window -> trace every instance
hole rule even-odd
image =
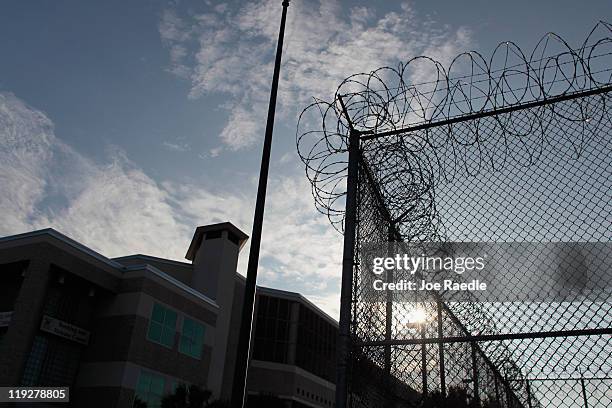
[[[64,386],[72,384],[78,368],[81,347],[77,344],[73,344],[58,338],[36,335],[31,350],[26,363],[22,379],[22,385],[27,386],[47,385],[50,386]]]
[[[179,347],[180,352],[198,359],[201,358],[204,339],[204,326],[201,324],[189,318],[185,317],[183,323]]]
[[[21,384],[25,386],[33,386],[39,384],[39,378],[44,362],[48,347],[48,338],[40,336],[35,336],[30,353],[25,366]]]
[[[136,389],[136,394],[142,401],[146,402],[148,408],[160,408],[162,396],[164,395],[164,377],[143,371],[140,374]]]
[[[174,340],[176,328],[177,314],[176,312],[159,304],[155,303],[153,309],[149,325],[147,337],[148,339],[170,348],[174,347]]]
[[[334,376],[335,347],[336,349],[335,336],[338,330],[313,311],[301,305],[299,311],[299,317],[298,332],[296,352],[296,365],[327,380],[333,380]]]
[[[290,323],[290,311],[293,303],[287,300],[259,294],[258,299],[257,313],[254,336],[255,336],[253,358],[259,360],[283,363],[288,363],[289,341]]]

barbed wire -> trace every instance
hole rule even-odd
[[[434,184],[449,181],[459,175],[473,175],[486,169],[498,170],[513,158],[523,165],[532,165],[545,150],[556,149],[574,159],[578,158],[587,142],[598,135],[599,126],[609,125],[610,94],[606,92],[589,98],[575,98],[559,104],[545,104],[526,111],[519,110],[521,105],[608,87],[612,84],[612,25],[602,21],[593,28],[579,47],[573,49],[561,36],[547,33],[528,54],[512,42],[501,42],[488,60],[475,51],[459,54],[446,69],[440,62],[425,56],[416,57],[396,68],[384,67],[371,72],[353,75],[344,80],[338,88],[332,101],[316,100],[300,114],[296,136],[299,154],[305,166],[317,209],[327,215],[336,230],[343,231],[347,160],[348,120],[365,137],[389,132],[393,135],[362,142],[363,158],[373,172],[390,212],[402,226],[404,237],[407,241],[439,239],[445,232],[435,212]],[[401,131],[421,124],[430,124],[497,111],[517,106],[516,111],[414,131]],[[556,143],[547,135],[560,133],[567,125],[574,129],[566,143]],[[343,96],[349,119],[342,110],[338,101]]]

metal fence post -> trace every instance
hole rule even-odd
[[[583,396],[584,406],[586,408],[588,408],[588,401],[587,397],[585,384],[584,377],[581,377],[580,381],[581,383],[582,392]]]
[[[348,385],[347,376],[350,345],[350,334],[352,291],[352,285],[355,251],[355,243],[357,208],[357,193],[359,150],[359,135],[352,125],[342,98],[338,97],[345,114],[350,128],[348,144],[348,159],[347,188],[345,208],[343,255],[340,307],[339,332],[337,350],[336,404],[336,408],[347,408]]]
[[[422,372],[422,390],[423,398],[426,398],[428,393],[427,364],[427,344],[423,341],[421,345],[421,362],[422,368],[421,366]],[[425,327],[425,322],[420,323],[420,335],[422,340],[424,340],[426,336]]]
[[[495,376],[494,377],[494,381],[495,395],[497,404],[501,407],[501,403],[499,391],[497,375]]]
[[[439,359],[440,381],[440,387],[442,396],[445,397],[446,395],[445,365],[444,356],[444,343],[440,340],[439,347]],[[442,304],[440,300],[436,301],[437,307],[437,320],[438,338],[441,339],[443,338],[442,309]]]
[[[393,296],[392,291],[386,291],[385,330],[385,340],[390,342],[384,346],[384,358],[385,384],[387,396],[391,391],[392,382],[391,379],[392,353],[392,347],[390,343],[392,337],[393,323],[392,325],[393,315]],[[388,232],[387,256],[391,256],[394,238],[393,228],[390,224]],[[388,283],[393,282],[393,271],[389,270],[386,273],[386,282]],[[393,398],[386,398],[386,406],[391,407],[393,403]]]
[[[531,389],[529,380],[526,380],[526,388],[528,403],[528,407],[531,408],[532,408],[532,406]]]
[[[473,385],[474,389],[474,400],[477,405],[475,406],[480,406],[479,383],[478,372],[477,357],[477,353],[476,346],[475,342],[471,342],[472,366]]]

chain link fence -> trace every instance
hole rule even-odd
[[[612,307],[610,243],[612,212],[611,136],[612,124],[612,26],[600,21],[581,45],[573,48],[557,35],[548,33],[528,55],[512,42],[501,43],[488,59],[475,52],[461,54],[446,68],[428,57],[418,57],[396,68],[384,68],[345,79],[332,102],[317,100],[299,118],[297,142],[317,207],[345,237],[345,260],[340,329],[338,404],[354,407],[612,407]],[[392,243],[418,244],[466,242],[491,243],[564,243],[571,252],[534,261],[543,254],[525,250],[519,267],[508,270],[504,277],[509,298],[498,301],[440,290],[402,294],[388,293],[386,299],[374,298],[365,281],[365,246]],[[541,293],[544,284],[539,277],[541,265],[564,274],[559,296],[542,299],[528,298],[530,293]],[[580,292],[567,289],[574,280],[582,285]],[[581,282],[587,269],[589,281]]]

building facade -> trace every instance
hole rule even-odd
[[[211,391],[214,399],[229,400],[245,280],[235,272],[239,254],[248,236],[230,223],[221,223],[197,228],[186,254],[187,263],[143,255],[134,255],[110,259],[51,229],[0,238],[0,386],[70,386],[71,407],[132,407],[137,398],[151,407],[159,407],[162,396],[172,392],[178,384],[195,384]],[[299,294],[258,286],[248,386],[249,406],[261,406],[270,401],[284,407],[333,407],[336,322]]]
[[[297,407],[330,407],[334,406],[335,354],[336,338],[338,333],[336,322],[299,294],[259,287],[257,293],[253,342],[248,384],[251,400],[257,400],[259,395],[275,395],[286,401],[292,401],[286,406]]]

